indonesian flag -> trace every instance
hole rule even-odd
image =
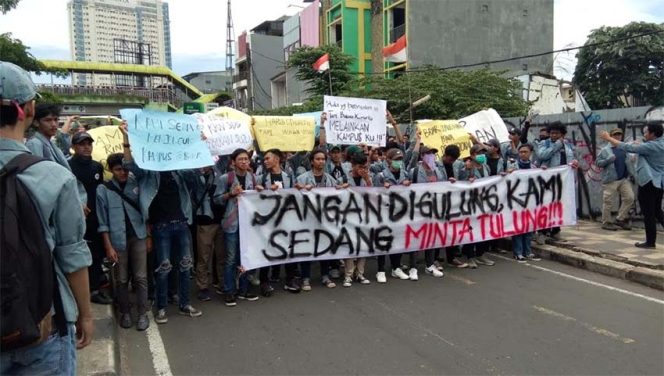
[[[407,62],[407,42],[405,34],[395,42],[389,45],[383,49],[383,55],[387,61],[392,62]]]
[[[326,53],[317,60],[313,65],[314,70],[315,70],[320,73],[326,71],[330,69],[329,60],[329,53]]]

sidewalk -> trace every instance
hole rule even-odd
[[[630,231],[609,231],[601,229],[601,223],[583,220],[579,220],[577,226],[563,227],[560,241],[547,239],[547,245],[539,245],[533,242],[533,250],[542,257],[557,261],[577,267],[646,285],[664,291],[664,232],[658,231],[657,249],[640,249],[635,247],[634,243],[643,241],[645,237],[644,230],[636,226]],[[507,249],[511,249],[511,244],[502,244]]]

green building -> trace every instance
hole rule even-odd
[[[370,0],[331,0],[329,8],[324,16],[325,22],[325,39],[328,44],[336,44],[341,47],[342,51],[347,54],[355,57],[355,60],[349,69],[353,72],[357,72],[361,73],[372,72],[372,64],[371,49],[372,45],[371,32],[371,4]]]

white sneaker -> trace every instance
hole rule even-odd
[[[304,278],[302,282],[302,287],[301,285],[302,291],[311,291],[311,283],[309,278]]]
[[[480,256],[474,259],[479,264],[488,266],[492,266],[496,263],[484,256]]]
[[[408,275],[410,280],[413,281],[418,281],[418,272],[416,268],[411,268],[409,271],[409,275]]]
[[[361,274],[359,274],[356,276],[356,280],[361,284],[370,284],[370,280],[366,278]]]
[[[438,278],[443,277],[444,273],[438,269],[435,265],[428,266],[425,270],[426,273],[431,275],[434,277]]]
[[[376,275],[376,279],[378,283],[386,283],[387,281],[385,272],[378,272]]]
[[[443,271],[443,266],[437,259],[435,262],[434,260],[434,265],[439,271]]]
[[[397,278],[403,280],[408,280],[409,278],[409,276],[400,268],[396,268],[398,269],[393,269],[391,275],[393,278]]]
[[[345,277],[343,283],[343,287],[351,287],[352,285],[352,279],[349,277]]]

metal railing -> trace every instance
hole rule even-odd
[[[113,86],[107,86],[103,85],[95,86],[67,85],[49,85],[43,84],[38,86],[38,90],[52,93],[58,95],[77,95],[102,96],[131,96],[143,98],[150,102],[159,103],[169,103],[177,107],[181,107],[183,102],[187,99],[179,95],[174,88],[165,87],[153,88],[135,87]]]

